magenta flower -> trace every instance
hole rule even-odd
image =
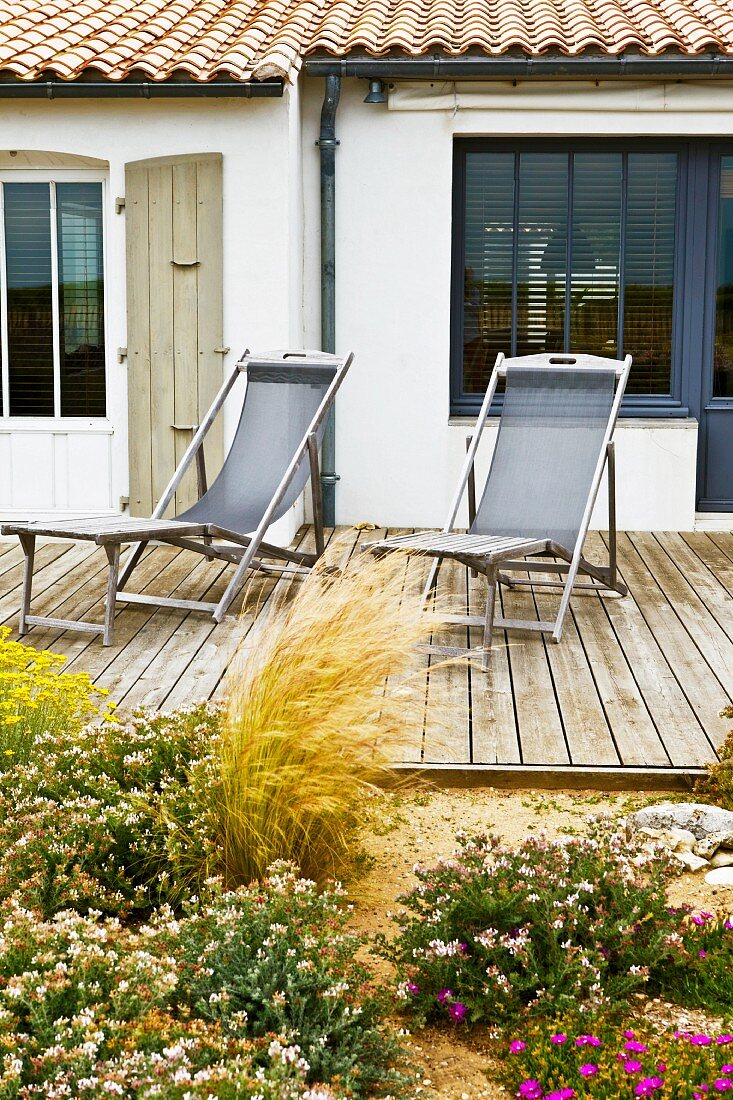
[[[587,1078],[594,1076],[598,1071],[598,1066],[592,1063],[585,1063],[579,1067],[579,1072],[582,1076]]]
[[[629,1030],[624,1031],[624,1037],[627,1039],[634,1039],[635,1037],[635,1033],[634,1031],[629,1029]]]
[[[707,954],[708,953],[704,950],[700,950],[699,952],[698,950],[698,957],[701,958],[705,958]]]
[[[721,1065],[720,1070],[721,1074],[725,1075],[729,1075],[733,1074],[733,1064],[726,1064],[722,1066]]]
[[[550,1037],[550,1040],[553,1044],[560,1045],[564,1044],[567,1040],[568,1036],[563,1033],[556,1033]]]
[[[655,1076],[645,1078],[638,1082],[634,1090],[635,1095],[640,1096],[649,1096],[664,1086],[664,1082],[661,1077]]]
[[[648,1051],[648,1046],[640,1042],[633,1040],[624,1043],[624,1049],[634,1053],[642,1053]]]
[[[658,1064],[656,1068],[658,1073],[662,1074],[666,1072],[667,1068],[666,1064],[662,1063]]]
[[[447,988],[443,988],[437,995],[437,1000],[442,1004],[446,1004],[447,1001],[453,997],[453,991]]]
[[[714,1087],[718,1092],[733,1091],[733,1080],[729,1077],[723,1077],[716,1079],[713,1083]]]
[[[727,930],[732,930],[733,928],[733,923],[730,919],[726,919],[723,923],[723,927]]]
[[[574,1089],[567,1087],[563,1087],[558,1090],[553,1091],[545,1096],[545,1100],[572,1100],[576,1094]]]
[[[524,1100],[542,1100],[542,1088],[539,1082],[533,1079],[528,1079],[520,1084],[517,1096]]]
[[[727,1034],[722,1034],[716,1038],[716,1043],[721,1045],[728,1044],[733,1042],[733,1035]]]
[[[526,1049],[526,1042],[521,1040],[515,1040],[511,1042],[509,1049],[511,1053],[518,1053]]]
[[[595,1047],[599,1047],[603,1045],[601,1040],[595,1036],[591,1035],[582,1035],[575,1039],[575,1045],[580,1046],[589,1045]]]
[[[690,1044],[697,1046],[707,1046],[711,1044],[712,1040],[709,1036],[702,1034],[688,1036]]]
[[[466,1006],[460,1002],[455,1002],[448,1007],[449,1014],[454,1021],[458,1022],[462,1022],[466,1017],[468,1010]]]
[[[412,981],[408,982],[406,987],[409,993],[416,996],[420,993],[420,989],[419,985]]]
[[[637,1073],[641,1072],[643,1068],[642,1063],[635,1059],[629,1059],[623,1063],[623,1069],[628,1073]]]

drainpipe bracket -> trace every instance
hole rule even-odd
[[[340,140],[329,138],[323,138],[315,141],[315,146],[322,148],[335,148],[341,144]]]
[[[334,473],[332,474],[321,474],[320,480],[324,484],[334,484],[340,480],[340,475]]]

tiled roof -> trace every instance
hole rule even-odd
[[[711,51],[733,54],[733,0],[0,0],[0,69],[30,80],[48,74],[71,80],[90,69],[116,81],[133,73],[158,81],[180,72],[200,81],[222,76],[242,80],[295,76],[305,54],[317,51],[341,57],[353,50],[381,56],[387,53],[415,56],[434,50],[454,57],[472,49],[496,56],[511,50],[535,56],[549,51],[573,56],[588,51],[615,54],[627,50],[653,56],[667,51],[689,54]]]

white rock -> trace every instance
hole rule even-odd
[[[701,840],[712,834],[721,834],[733,847],[733,812],[717,807],[705,804],[687,803],[656,804],[642,808],[629,816],[627,823],[628,830],[632,832],[645,828],[668,831],[673,828],[685,829],[692,832],[697,840]]]
[[[680,851],[673,853],[674,857],[686,866],[693,871],[710,866],[707,860],[689,851]]]
[[[728,838],[727,833],[714,833],[700,840],[696,841],[693,846],[693,851],[697,854],[707,859],[711,859],[713,856]]]
[[[710,860],[710,864],[714,868],[733,866],[733,852],[729,849],[720,849],[716,853]]]
[[[733,887],[733,866],[728,866],[724,867],[718,867],[708,872],[705,876],[705,882],[711,885]]]

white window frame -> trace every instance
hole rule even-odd
[[[0,367],[0,385],[2,389],[2,410],[0,414],[0,430],[19,430],[77,431],[85,429],[102,430],[109,428],[109,370],[107,240],[108,175],[105,171],[90,169],[6,169],[0,170],[0,302],[1,306],[0,333],[0,347],[2,351],[2,363]],[[10,416],[9,362],[7,324],[7,276],[5,260],[4,183],[48,183],[50,187],[50,201],[49,214],[51,249],[54,392],[54,415],[46,417]],[[105,361],[105,415],[101,417],[62,417],[60,411],[61,392],[60,381],[60,341],[58,283],[58,248],[55,183],[100,183],[102,190],[102,253]]]

